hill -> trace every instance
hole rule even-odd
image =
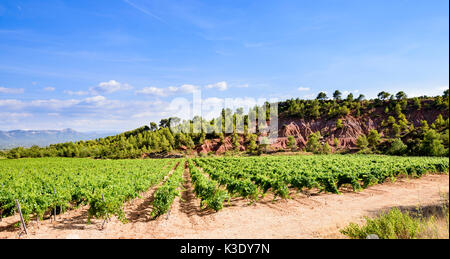
[[[399,92],[395,96],[382,91],[376,99],[365,100],[363,94],[356,98],[350,94],[344,100],[338,90],[333,95],[333,99],[329,99],[325,93],[320,93],[315,100],[292,99],[274,104],[267,103],[261,107],[255,106],[246,115],[241,108],[235,111],[223,109],[221,116],[212,120],[205,120],[199,117],[184,122],[177,118],[162,119],[158,125],[154,122],[137,129],[101,139],[57,144],[42,148],[35,147],[31,149],[16,148],[6,152],[5,156],[12,158],[46,156],[114,158],[164,157],[178,155],[198,155],[239,153],[256,154],[285,151],[303,151],[315,153],[376,153],[398,155],[412,155],[443,156],[448,155],[449,137],[449,104],[448,89],[442,96],[413,98],[407,98],[405,93]],[[278,121],[277,139],[268,144],[265,130]],[[278,115],[266,120],[262,115],[271,115],[270,107],[278,107]]]

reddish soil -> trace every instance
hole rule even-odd
[[[268,195],[263,199],[252,204],[245,200],[236,198],[226,205],[223,210],[216,213],[200,209],[199,200],[195,198],[187,170],[184,174],[186,181],[182,195],[175,200],[170,213],[155,220],[150,220],[151,203],[155,187],[143,194],[141,198],[134,200],[124,206],[129,223],[124,224],[113,218],[111,222],[107,223],[105,229],[101,230],[102,220],[93,220],[91,224],[87,224],[87,208],[83,207],[57,216],[57,223],[46,220],[40,222],[38,227],[34,221],[28,224],[29,236],[21,235],[20,238],[129,238],[194,238],[278,238],[346,238],[338,232],[350,222],[363,223],[363,216],[372,216],[382,210],[386,210],[395,207],[406,207],[425,206],[438,203],[442,195],[449,192],[449,175],[428,175],[418,179],[401,179],[396,182],[373,186],[360,192],[345,191],[340,195],[331,194],[303,193],[292,192],[292,199],[273,201],[273,197]],[[14,226],[20,220],[17,215],[3,219],[0,223],[0,238],[19,238],[20,229]]]

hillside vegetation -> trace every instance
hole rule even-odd
[[[120,159],[124,158],[163,157],[178,155],[199,155],[235,153],[258,154],[281,151],[302,151],[325,154],[330,153],[375,153],[395,155],[440,156],[449,156],[449,94],[447,89],[442,96],[408,98],[403,91],[393,95],[381,91],[376,99],[366,100],[362,94],[356,98],[351,94],[344,98],[339,91],[335,91],[332,97],[328,98],[325,93],[321,93],[313,100],[291,99],[278,103],[278,116],[273,116],[271,120],[259,119],[262,110],[269,118],[274,105],[269,103],[254,107],[245,115],[242,108],[235,110],[223,109],[221,116],[212,120],[205,120],[200,117],[196,117],[189,121],[183,121],[174,117],[161,120],[159,124],[153,122],[140,128],[113,136],[94,140],[56,144],[43,148],[35,146],[28,148],[15,148],[4,152],[0,156],[11,158],[34,157],[86,157]],[[267,143],[263,129],[274,121],[278,120],[278,138],[272,143]],[[169,125],[188,128],[187,133],[174,132]],[[192,133],[195,127],[199,133]],[[257,121],[254,126],[252,121]]]

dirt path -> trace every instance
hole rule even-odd
[[[200,209],[200,201],[194,196],[188,170],[184,170],[185,185],[181,197],[177,197],[172,206],[169,217],[162,216],[156,220],[151,220],[148,215],[152,209],[149,205],[155,188],[144,194],[144,198],[135,200],[126,205],[125,210],[129,223],[123,224],[115,219],[108,223],[104,230],[100,230],[103,220],[93,220],[91,225],[86,224],[87,218],[87,208],[70,211],[58,217],[58,221],[53,223],[49,220],[41,221],[39,228],[33,221],[28,225],[30,236],[21,238],[253,238],[344,238],[338,231],[350,222],[363,222],[362,216],[371,216],[381,210],[385,210],[394,207],[410,207],[431,205],[440,201],[441,195],[449,192],[449,175],[428,175],[418,179],[401,179],[396,182],[373,186],[359,193],[347,192],[341,195],[329,194],[318,194],[306,195],[302,193],[293,193],[293,199],[272,201],[273,197],[267,196],[262,200],[250,205],[247,201],[240,199],[235,199],[220,212],[214,213]],[[0,238],[18,238],[19,229],[12,226],[20,219],[16,216],[5,218],[0,224]]]

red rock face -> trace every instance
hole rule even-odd
[[[334,138],[338,139],[340,149],[351,149],[356,148],[356,141],[359,136],[363,134],[367,135],[372,129],[376,129],[383,136],[381,124],[383,120],[387,121],[388,117],[384,112],[384,107],[379,107],[370,112],[370,116],[362,116],[357,118],[351,115],[341,118],[343,126],[340,130],[336,128],[337,119],[322,118],[315,120],[304,120],[306,119],[280,117],[278,123],[279,128],[277,140],[268,148],[273,151],[288,149],[288,137],[293,136],[297,143],[298,148],[302,149],[305,148],[309,135],[315,132],[320,131],[322,137],[321,143],[328,142],[332,150],[335,151],[334,142]],[[222,154],[233,149],[231,137],[227,136],[225,139],[224,144],[220,144],[220,139],[205,140],[204,144],[196,148],[196,152],[207,154],[211,152],[218,154]],[[404,113],[408,121],[416,127],[420,126],[422,120],[426,120],[430,124],[435,121],[438,115],[442,113],[440,110],[423,110],[413,110],[405,111]],[[240,144],[240,151],[246,151],[246,143],[241,135]],[[442,115],[446,118],[448,115],[445,111]],[[266,123],[270,126],[270,120]]]

